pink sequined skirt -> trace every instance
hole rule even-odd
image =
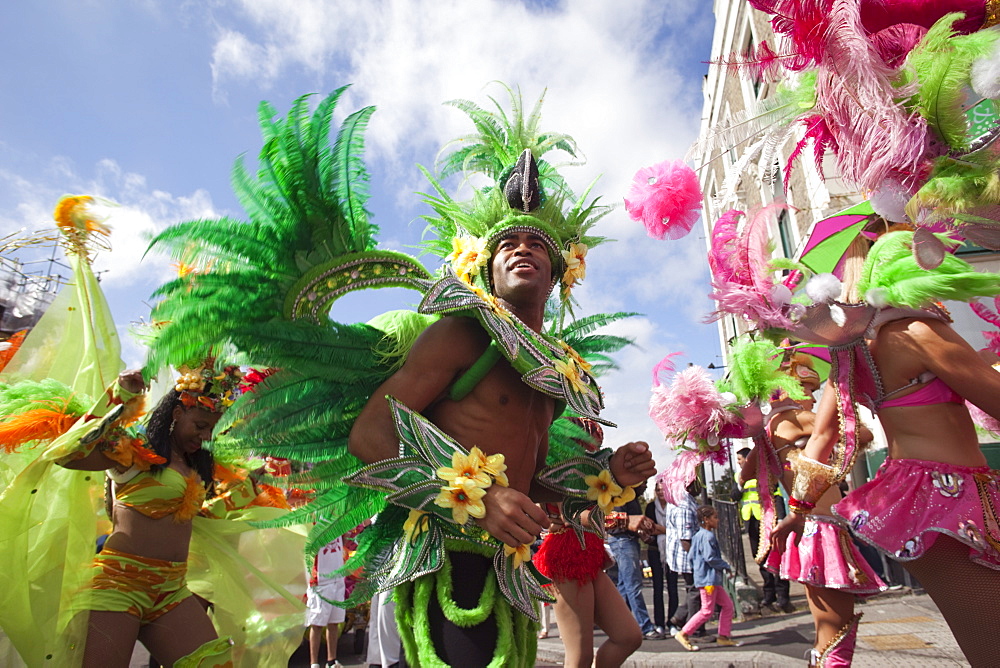
[[[795,535],[789,535],[784,551],[771,550],[764,566],[784,579],[796,581],[816,587],[839,589],[859,595],[871,595],[884,591],[887,587],[875,573],[854,544],[843,522],[835,518],[822,516],[810,516],[806,521],[798,547],[794,543]]]
[[[969,559],[1000,571],[1000,524],[997,519],[1000,508],[1000,470],[992,470],[987,467],[971,467],[911,459],[889,459],[883,464],[875,478],[852,492],[834,507],[835,514],[847,521],[855,535],[898,560],[907,561],[919,558],[932,545],[938,534],[945,534],[969,546]]]

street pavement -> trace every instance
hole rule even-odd
[[[859,629],[859,638],[853,664],[855,668],[897,667],[902,668],[934,668],[968,666],[943,618],[927,595],[905,589],[891,591],[859,603],[857,610],[864,613]],[[640,649],[624,664],[625,668],[651,668],[665,666],[696,668],[732,667],[737,668],[801,668],[806,665],[805,654],[812,647],[813,625],[801,586],[793,583],[792,600],[797,612],[787,614],[767,611],[764,615],[747,615],[746,620],[734,622],[732,636],[745,644],[737,648],[716,648],[714,643],[703,644],[699,652],[687,652],[672,638],[645,641]],[[549,637],[539,641],[537,667],[562,666],[563,650],[554,622]],[[351,637],[340,644],[339,659],[344,666],[366,666],[363,655],[354,654]],[[305,653],[299,651],[288,666],[309,666]],[[652,615],[652,592],[647,583],[643,594]],[[595,648],[605,639],[603,633],[595,629]],[[706,628],[714,636],[716,624],[713,620]]]
[[[927,595],[904,590],[880,595],[858,605],[857,610],[864,613],[859,629],[859,638],[853,664],[854,668],[895,667],[906,668],[968,666],[945,621]],[[712,644],[702,644],[699,652],[687,652],[672,638],[644,641],[642,647],[623,665],[628,668],[641,668],[665,666],[708,667],[801,667],[806,665],[806,652],[812,647],[813,625],[803,594],[793,589],[792,601],[798,610],[789,614],[767,612],[764,616],[748,615],[745,621],[733,623],[732,638],[745,643],[739,648],[717,648]],[[539,641],[538,665],[561,665],[563,653],[557,630],[552,628],[550,637]],[[595,630],[595,647],[604,641],[604,635]],[[643,590],[646,601],[651,601],[651,588]],[[715,622],[709,622],[709,634],[715,633]]]
[[[927,595],[905,589],[888,592],[859,603],[857,610],[864,613],[859,629],[859,638],[853,664],[854,668],[939,668],[968,666],[945,621]],[[733,625],[732,636],[745,644],[737,648],[717,648],[713,643],[703,644],[699,652],[687,652],[672,638],[645,641],[640,649],[624,664],[625,668],[649,668],[667,666],[694,668],[777,668],[806,666],[805,655],[812,645],[813,627],[801,584],[792,583],[792,600],[797,612],[786,614],[767,611],[762,615],[750,615]],[[554,622],[549,637],[539,641],[537,665],[542,668],[563,664],[563,651]],[[345,667],[366,666],[364,655],[355,653],[354,635],[350,634],[339,643],[339,659]],[[289,667],[309,667],[306,644],[289,661]],[[138,645],[132,664],[133,668],[147,668],[149,655]],[[652,614],[652,591],[648,584],[644,589],[644,598]],[[605,640],[604,634],[595,629],[595,648]],[[715,635],[716,621],[707,625],[709,633]]]

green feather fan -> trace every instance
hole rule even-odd
[[[719,390],[733,392],[741,403],[745,404],[752,401],[768,401],[775,390],[782,390],[793,399],[805,399],[806,396],[799,381],[780,371],[780,365],[782,358],[782,350],[766,340],[754,340],[747,336],[741,336],[730,345],[729,368],[726,378],[718,383]]]
[[[974,60],[991,54],[1000,33],[990,30],[984,30],[966,35],[956,35],[952,25],[964,16],[960,13],[952,13],[944,16],[935,23],[907,57],[907,66],[919,82],[920,86],[913,100],[917,110],[946,142],[955,150],[962,151],[968,148],[969,121],[962,106],[966,101],[965,88],[970,84],[971,68]]]

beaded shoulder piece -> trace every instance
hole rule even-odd
[[[602,394],[594,378],[588,373],[589,365],[568,345],[558,340],[533,331],[501,306],[493,296],[459,278],[449,269],[444,277],[430,286],[419,307],[419,312],[427,314],[474,316],[494,340],[505,357],[522,376],[522,380],[530,387],[544,394],[567,404],[570,409],[583,416],[609,426],[616,426],[598,415],[604,405]]]

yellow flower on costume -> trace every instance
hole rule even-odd
[[[496,484],[505,487],[509,487],[509,482],[505,472],[507,468],[504,454],[485,455],[479,448],[474,446],[470,452],[470,456],[477,456],[479,459],[479,466],[481,470],[493,478]]]
[[[77,196],[64,196],[57,204],[53,215],[58,227],[81,232],[95,232],[106,236],[110,235],[110,229],[90,213],[87,206],[94,203],[94,197],[83,195]]]
[[[587,362],[579,353],[568,344],[559,339],[558,343],[566,353],[583,371],[589,372],[592,367],[591,363]]]
[[[621,495],[623,491],[621,487],[612,479],[610,471],[605,469],[601,471],[598,475],[589,475],[585,477],[585,481],[588,486],[587,495],[588,500],[596,501],[601,509],[607,512],[614,508],[613,500]]]
[[[403,526],[404,538],[411,543],[417,539],[422,533],[428,529],[430,517],[427,512],[414,509],[411,509],[407,518]]]
[[[482,469],[481,463],[485,461],[485,455],[475,445],[469,455],[459,451],[452,452],[452,465],[448,467],[439,467],[436,472],[438,477],[453,485],[457,485],[457,480],[465,479],[470,480],[477,486],[485,488],[489,487],[492,483],[489,473]]]
[[[621,494],[614,498],[612,502],[614,506],[622,505],[636,499],[636,493],[634,487],[628,486],[622,490]]]
[[[489,262],[489,255],[486,249],[485,240],[478,237],[469,237],[455,236],[453,240],[453,251],[447,258],[451,263],[456,275],[470,284],[475,274]]]
[[[577,392],[585,393],[587,389],[587,385],[584,381],[581,375],[580,370],[573,358],[569,358],[567,361],[555,360],[553,364],[556,370],[568,379],[570,383]]]
[[[477,286],[467,282],[470,290],[489,305],[494,314],[500,317],[508,322],[512,322],[510,315],[500,304],[498,299],[493,295],[486,292],[481,288]]]
[[[487,490],[477,486],[473,480],[463,477],[457,477],[449,486],[441,488],[441,492],[435,500],[435,504],[444,508],[450,508],[452,512],[452,517],[457,524],[462,525],[468,522],[469,517],[480,518],[485,517],[486,511],[482,498]]]
[[[513,555],[514,568],[516,569],[520,567],[523,563],[531,561],[531,553],[530,544],[523,544],[513,548],[504,543],[503,547],[505,557]]]
[[[577,282],[582,282],[586,274],[586,264],[585,257],[589,248],[584,244],[571,243],[569,249],[561,252],[566,265],[566,269],[562,277],[562,281],[566,288],[572,288]]]

